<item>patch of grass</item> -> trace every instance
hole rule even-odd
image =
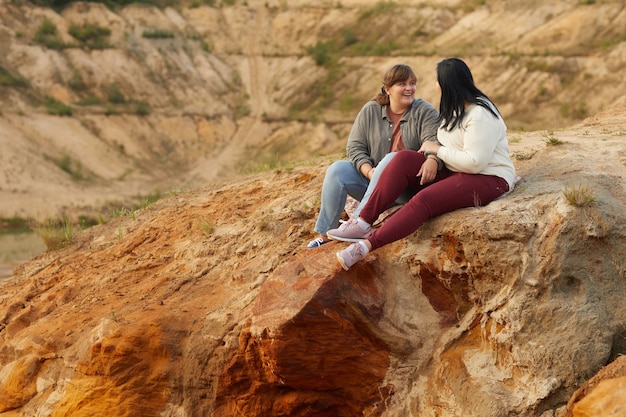
[[[121,104],[126,102],[126,98],[120,88],[117,84],[113,84],[108,87],[107,92],[107,99],[110,103],[117,104]]]
[[[541,134],[543,138],[544,143],[548,146],[553,146],[562,144],[563,142],[555,136],[553,132],[549,131],[550,132],[544,132]]]
[[[596,201],[596,197],[593,191],[589,186],[582,184],[577,185],[569,186],[563,190],[563,194],[570,205],[577,207],[581,207],[588,206],[592,204]]]
[[[337,60],[337,56],[339,49],[335,41],[331,39],[327,41],[322,41],[318,40],[316,44],[312,46],[307,47],[306,51],[313,59],[315,63],[319,66],[328,67]]]
[[[68,85],[72,90],[77,91],[84,91],[87,89],[87,85],[82,77],[82,76],[79,71],[75,70],[74,69],[72,76],[68,82]]]
[[[202,219],[204,220],[200,220],[197,224],[197,228],[206,236],[213,234],[215,230],[215,226],[213,224],[210,220]]]
[[[104,104],[104,101],[100,98],[96,96],[88,96],[76,102],[75,104],[81,106],[91,106],[100,105]]]
[[[250,106],[246,103],[241,102],[237,105],[234,110],[234,118],[237,119],[244,117],[249,116],[251,112]]]
[[[42,222],[31,222],[30,228],[41,237],[46,246],[49,251],[59,250],[70,245],[74,242],[74,228],[71,221],[66,217],[62,218],[64,219],[58,220],[49,219]]]
[[[22,76],[13,73],[0,66],[0,86],[17,87],[28,87],[28,82]]]
[[[72,116],[72,108],[66,104],[56,100],[50,97],[46,97],[44,104],[49,115],[53,115],[62,116]]]
[[[135,114],[139,116],[146,116],[150,114],[151,110],[150,106],[147,102],[141,101],[137,101],[133,104],[135,104]]]
[[[6,232],[10,233],[23,232],[30,230],[29,220],[21,218],[15,217],[10,218],[0,218],[0,234]]]
[[[85,215],[80,215],[78,219],[78,223],[79,223],[81,229],[86,229],[93,226],[104,223],[103,219],[100,215],[96,218]]]
[[[114,210],[111,215],[112,218],[127,217],[131,217],[134,221],[136,218],[136,209],[132,209],[132,210],[125,207],[121,207]]]
[[[102,49],[111,47],[108,38],[112,32],[109,28],[101,27],[95,24],[87,23],[81,26],[73,25],[69,26],[68,33],[76,39],[81,42],[82,45],[94,49]]]
[[[153,193],[146,196],[141,196],[139,195],[135,197],[139,202],[138,206],[136,208],[140,209],[144,209],[149,207],[150,206],[155,202],[161,199],[163,197],[162,196],[161,192],[157,190],[157,191],[153,192]]]
[[[266,218],[264,218],[260,220],[257,226],[258,231],[262,231],[267,230],[270,225],[270,223],[268,219]]]
[[[212,52],[212,48],[211,47],[207,42],[203,41],[201,41],[201,49],[205,52],[210,53]]]
[[[512,153],[513,158],[517,160],[527,160],[531,159],[533,155],[530,153],[525,152],[521,151],[517,151]]]
[[[82,172],[82,166],[79,161],[74,161],[70,155],[66,154],[59,158],[54,161],[59,168],[71,176],[73,179],[78,181],[84,179]]]
[[[121,322],[122,320],[118,313],[116,311],[112,310],[111,313],[111,320],[117,323]]]
[[[162,197],[161,192],[156,191],[151,194],[144,196],[138,195],[133,198],[140,203],[134,205],[130,208],[124,207],[115,208],[111,214],[111,218],[128,217],[133,218],[131,219],[136,220],[137,214],[140,211],[147,208]]]
[[[53,22],[46,18],[43,21],[36,32],[33,40],[37,43],[51,49],[61,49],[65,47],[65,46],[58,33],[56,25]]]
[[[110,106],[110,105],[105,108],[104,113],[107,116],[120,114],[121,112],[113,106]]]
[[[147,29],[143,31],[142,36],[143,38],[152,39],[161,39],[174,38],[175,36],[173,32],[161,29]]]

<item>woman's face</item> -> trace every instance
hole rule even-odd
[[[403,109],[411,105],[415,98],[416,88],[416,82],[413,80],[404,80],[396,83],[386,90],[389,96],[390,103],[392,107],[399,108]]]

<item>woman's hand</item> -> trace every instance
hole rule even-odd
[[[427,158],[425,162],[422,165],[419,171],[416,176],[419,177],[421,176],[420,184],[423,185],[429,183],[433,181],[437,173],[438,169],[438,161],[432,156]]]
[[[417,174],[418,177],[421,176],[420,184],[423,185],[433,181],[437,173],[438,169],[438,159],[436,155],[438,151],[441,146],[434,142],[430,141],[424,141],[421,146],[418,152],[425,154],[427,160],[425,161]]]

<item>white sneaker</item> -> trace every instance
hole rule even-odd
[[[343,222],[339,228],[333,229],[327,231],[327,236],[334,240],[350,242],[357,242],[365,239],[372,235],[372,231],[371,226],[368,226],[367,229],[363,229],[359,224],[357,219],[350,219],[349,221]]]
[[[368,251],[364,246],[364,243],[358,242],[352,244],[343,250],[336,253],[337,258],[344,270],[347,270],[357,262],[362,259],[367,255]]]

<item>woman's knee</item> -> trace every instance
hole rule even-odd
[[[401,168],[402,167],[413,166],[420,165],[424,160],[423,155],[415,151],[405,150],[396,153],[391,161],[387,165]]]
[[[331,178],[341,178],[354,173],[356,171],[352,163],[346,160],[340,160],[332,163],[327,169],[326,174],[326,178],[330,177]]]

